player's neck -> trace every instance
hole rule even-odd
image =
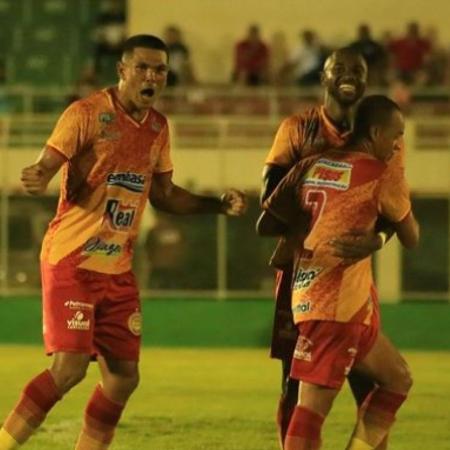
[[[136,121],[139,122],[144,118],[148,111],[139,109],[135,105],[122,89],[118,88],[114,89],[114,95],[115,99],[119,104],[122,110],[124,111]]]
[[[341,131],[346,131],[351,129],[352,107],[345,108],[335,102],[331,101],[325,101],[324,106],[324,110],[326,115],[330,121],[334,124],[337,129]]]

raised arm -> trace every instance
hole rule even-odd
[[[22,170],[21,178],[22,184],[27,193],[34,195],[39,195],[45,192],[50,181],[53,178],[60,168],[67,160],[65,156],[50,147],[46,146],[41,152],[37,160],[33,165],[26,167]]]
[[[153,175],[149,198],[152,205],[157,209],[166,212],[179,215],[198,214],[224,214],[232,216],[238,216],[244,214],[247,208],[247,200],[244,193],[234,189],[227,190],[221,197],[205,196],[194,194],[187,190],[172,183],[172,172],[167,173],[157,174]]]

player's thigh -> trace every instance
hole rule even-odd
[[[53,354],[53,361],[50,369],[56,385],[61,393],[65,393],[72,387],[79,383],[84,378],[92,356],[88,353],[62,352],[57,352]]]
[[[385,388],[401,392],[409,389],[411,382],[411,378],[408,366],[405,360],[397,349],[384,334],[380,332],[377,337],[371,349],[363,359],[354,365],[355,370],[369,377]]]
[[[299,387],[299,393],[298,404],[303,407],[307,408],[325,417],[327,416],[333,404],[333,402],[340,390],[307,382],[302,382],[301,380]]]

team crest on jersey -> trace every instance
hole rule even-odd
[[[156,121],[152,121],[150,127],[151,125],[151,129],[156,132],[160,132],[162,127],[160,123],[159,122],[155,120]]]
[[[104,217],[106,222],[112,230],[121,232],[125,232],[129,230],[132,226],[136,215],[136,207],[132,205],[125,205],[116,199],[108,199],[106,204],[105,215]]]
[[[146,180],[145,176],[141,174],[129,172],[119,172],[117,173],[112,173],[108,174],[107,179],[107,185],[114,186],[119,186],[131,191],[140,193],[144,191],[145,180]]]
[[[325,187],[338,190],[346,190],[350,187],[351,173],[353,165],[349,163],[330,160],[322,158],[308,171],[304,184],[309,186],[320,187]]]

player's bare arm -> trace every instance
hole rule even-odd
[[[221,197],[203,196],[191,193],[185,189],[174,184],[172,180],[172,172],[155,174],[152,180],[152,184],[149,198],[152,206],[162,211],[179,215],[208,213],[217,214],[225,214],[231,216],[239,216],[245,213],[247,206],[247,200],[245,194],[240,191],[233,189],[227,190]]]
[[[417,246],[419,242],[420,234],[420,227],[412,211],[410,211],[406,217],[402,221],[395,224],[394,225],[398,238],[403,246],[406,248],[413,248]]]
[[[66,158],[60,153],[50,147],[45,147],[41,152],[37,160],[33,165],[26,167],[22,170],[21,178],[22,184],[27,193],[34,195],[38,195],[45,192],[50,181],[55,175],[63,164],[66,162]]]
[[[278,219],[268,211],[263,211],[257,221],[256,226],[256,230],[259,236],[285,236],[288,232],[288,226],[284,223]]]
[[[271,164],[266,164],[263,169],[262,181],[262,185],[260,199],[261,204],[268,198],[282,179],[288,173],[288,169],[283,167]]]

